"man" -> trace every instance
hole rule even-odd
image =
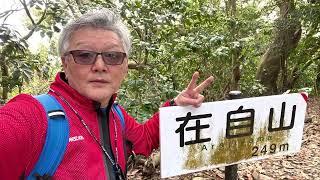
[[[97,11],[88,13],[68,24],[62,32],[59,42],[59,52],[64,71],[58,73],[54,81],[50,86],[49,94],[54,97],[62,106],[66,114],[70,127],[69,142],[62,160],[52,178],[57,179],[107,179],[111,180],[125,178],[126,170],[126,155],[125,140],[131,142],[134,153],[148,156],[152,150],[159,147],[159,113],[154,114],[152,118],[143,124],[139,124],[120,106],[124,119],[125,125],[123,130],[118,116],[112,107],[116,98],[116,94],[128,70],[128,57],[131,47],[131,43],[129,31],[116,13],[107,9]],[[25,94],[21,94],[9,101],[5,106],[0,109],[0,179],[11,179],[26,178],[34,168],[44,145],[47,128],[47,116],[41,104],[32,96]],[[192,105],[198,108],[205,98],[199,93],[213,82],[213,76],[207,79],[198,86],[195,84],[200,74],[196,72],[187,88],[171,101],[166,102],[163,106],[177,105],[181,106]]]

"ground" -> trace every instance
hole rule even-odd
[[[263,160],[246,163],[242,163],[238,165],[238,176],[240,180],[270,180],[274,179],[293,180],[320,180],[320,98],[314,98],[310,97],[308,102],[308,106],[304,129],[303,140],[301,149],[299,153],[292,155],[271,158]],[[128,180],[151,180],[160,179],[160,172],[158,164],[150,159],[146,159],[140,158],[137,162],[135,166],[128,171]],[[216,180],[224,179],[224,168],[213,169],[213,170],[190,174],[166,179],[167,180],[201,180],[218,179]],[[152,164],[147,162],[153,162]],[[147,166],[143,165],[147,163]],[[155,168],[153,164],[156,164]]]

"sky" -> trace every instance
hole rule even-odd
[[[6,22],[7,23],[12,25],[19,30],[22,30],[23,28],[23,26],[21,24],[23,16],[23,11],[20,11],[15,13],[8,18]],[[15,0],[0,0],[0,11],[1,13],[8,10],[12,9],[16,9],[17,7],[21,7],[19,1]],[[1,24],[3,21],[3,19],[1,19]]]

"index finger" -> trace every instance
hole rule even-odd
[[[212,76],[210,76],[194,89],[197,93],[200,93],[201,92],[206,88],[213,83],[214,79],[214,77]]]

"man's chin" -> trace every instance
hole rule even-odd
[[[108,104],[109,101],[111,96],[112,96],[112,94],[108,95],[110,94],[100,93],[91,93],[89,96],[90,99],[101,103],[102,105],[104,104]]]

